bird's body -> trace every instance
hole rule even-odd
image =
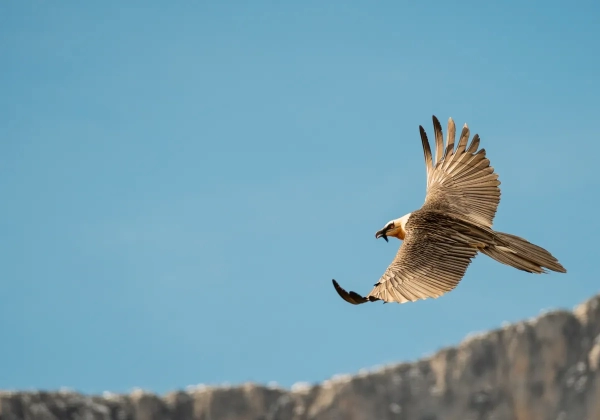
[[[395,237],[403,241],[394,260],[369,294],[365,298],[354,292],[347,292],[333,279],[333,284],[339,295],[348,302],[358,304],[378,300],[401,303],[429,298],[436,298],[455,288],[464,275],[472,259],[480,252],[500,262],[530,273],[543,273],[546,269],[565,273],[565,269],[548,251],[517,236],[494,231],[492,225],[500,197],[499,180],[485,155],[485,149],[477,150],[480,140],[476,133],[468,147],[469,129],[465,123],[458,144],[454,148],[455,132],[454,122],[449,118],[447,142],[444,148],[441,126],[437,118],[433,116],[436,147],[434,161],[425,131],[421,125],[420,130],[427,170],[427,193],[425,202],[421,208],[389,222],[375,234],[377,238]]]

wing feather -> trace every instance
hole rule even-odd
[[[378,300],[402,303],[430,298],[437,298],[454,289],[462,279],[470,263],[479,250],[478,245],[483,246],[493,240],[492,231],[477,227],[471,223],[435,212],[425,212],[419,211],[410,217],[406,227],[406,236],[397,253],[395,258],[367,296],[361,298],[356,292],[347,292],[334,281],[334,285],[343,299],[355,304]]]
[[[454,121],[450,118],[448,122],[448,128],[446,149],[444,155],[445,156],[449,155],[454,148],[455,137],[456,135],[456,130],[455,126]],[[441,132],[441,127],[440,130]]]
[[[442,128],[440,123],[436,116],[432,116],[434,128],[435,139],[436,147],[436,151],[434,165],[437,165],[443,158],[443,144],[444,146],[443,139]]]
[[[467,149],[467,153],[472,153],[476,151],[478,146],[479,146],[480,140],[478,134],[475,134],[471,142],[471,143]]]
[[[431,152],[425,131],[420,125],[421,137],[426,158],[427,174],[427,192],[423,209],[437,210],[463,217],[482,226],[491,227],[499,204],[501,194],[498,177],[486,156],[485,148],[479,149],[480,141],[479,135],[475,134],[467,147],[470,133],[467,123],[463,126],[456,149],[454,148],[455,126],[451,117],[448,123],[448,134],[444,156],[438,160],[437,155],[441,155],[439,143],[443,138],[441,127],[437,118],[433,117],[436,140],[436,161],[431,160]]]
[[[425,131],[423,127],[419,126],[423,149],[424,153],[427,175],[428,179],[430,177],[433,170],[433,164],[431,151],[428,139]]]

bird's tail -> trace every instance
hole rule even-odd
[[[496,241],[496,245],[488,246],[479,250],[484,254],[499,262],[530,273],[545,273],[547,269],[557,272],[566,273],[566,269],[559,263],[557,259],[546,250],[525,240],[517,236],[505,233],[495,232]]]

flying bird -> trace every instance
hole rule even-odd
[[[346,301],[354,305],[376,301],[404,303],[430,298],[437,298],[454,289],[461,280],[473,258],[480,252],[499,262],[530,273],[547,273],[546,269],[566,274],[566,269],[548,251],[517,236],[492,230],[492,224],[501,196],[498,177],[486,156],[485,148],[478,149],[481,139],[477,133],[467,146],[471,131],[465,123],[455,148],[456,127],[453,119],[449,119],[445,146],[441,125],[437,117],[433,116],[435,140],[435,159],[433,159],[429,141],[423,127],[419,126],[425,160],[427,180],[425,202],[421,208],[389,222],[375,234],[376,238],[394,237],[403,241],[393,261],[368,295],[364,297],[355,292],[344,290],[334,279],[333,284],[338,294]]]

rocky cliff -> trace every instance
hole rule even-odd
[[[84,396],[67,392],[43,393],[0,392],[0,420],[35,419],[96,419],[141,420],[152,419],[245,420],[356,419],[473,420],[477,419],[516,420],[600,420],[600,295],[575,308],[574,312],[562,311],[551,312],[534,319],[469,338],[457,347],[442,350],[428,359],[387,367],[381,370],[353,376],[338,377],[314,386],[296,387],[290,390],[251,385],[226,388],[201,388],[169,394],[163,397],[137,392],[127,395]]]

